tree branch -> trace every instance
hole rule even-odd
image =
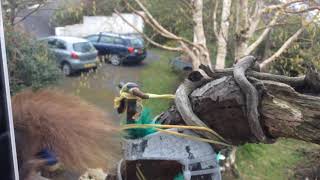
[[[288,39],[287,40],[278,50],[278,51],[273,54],[272,56],[265,60],[259,65],[261,69],[267,68],[266,67],[266,66],[280,56],[283,52],[287,50],[294,41],[298,39],[299,35],[304,31],[304,27],[300,27],[302,28],[298,29],[299,30]]]
[[[304,2],[304,0],[291,0],[285,3],[281,3],[276,5],[272,5],[268,6],[261,10],[262,13],[266,13],[276,10],[284,9],[291,5],[298,3]]]
[[[124,21],[131,27],[140,34],[150,43],[160,48],[171,51],[177,51],[179,52],[183,50],[180,48],[176,48],[163,45],[156,42],[150,38],[145,34],[139,30],[125,18],[121,15],[122,14],[118,12],[120,11],[115,10],[115,13]]]
[[[39,4],[38,7],[31,11],[26,15],[23,17],[18,21],[13,24],[14,25],[16,25],[20,23],[30,16],[37,12],[44,4]]]
[[[252,51],[258,47],[268,34],[272,28],[272,26],[276,23],[279,16],[280,12],[277,12],[273,18],[269,23],[267,27],[257,39],[255,42],[254,42],[246,49],[245,54],[245,55],[249,55]]]

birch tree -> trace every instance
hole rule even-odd
[[[244,56],[253,54],[258,47],[263,43],[270,33],[272,29],[276,28],[280,22],[285,22],[289,14],[301,15],[301,19],[308,19],[308,12],[318,10],[319,6],[315,1],[291,0],[283,2],[267,3],[265,1],[259,0],[252,2],[245,0],[234,1],[230,0],[211,0],[215,3],[212,8],[213,32],[205,32],[204,27],[203,16],[203,8],[204,0],[178,0],[184,3],[187,7],[191,9],[192,15],[190,19],[193,23],[194,36],[192,40],[176,35],[165,28],[153,17],[144,4],[149,1],[134,0],[130,1],[124,0],[129,10],[141,16],[145,21],[147,25],[151,26],[155,32],[170,40],[178,41],[179,47],[170,47],[156,42],[151,38],[140,32],[152,44],[158,47],[172,51],[178,51],[187,54],[192,60],[194,69],[198,69],[201,64],[211,67],[212,57],[216,57],[215,69],[221,69],[225,68],[226,57],[229,46],[233,44],[229,42],[229,35],[235,35],[234,60],[237,60]],[[264,69],[290,47],[290,46],[304,31],[308,23],[301,23],[301,27],[296,30],[292,37],[283,42],[283,45],[269,57],[266,58],[264,62],[260,64],[260,68]],[[216,45],[217,53],[213,54],[207,50],[207,34],[214,36],[216,40],[214,43]],[[234,32],[230,31],[230,16],[234,17],[234,24],[235,28]],[[262,27],[264,31],[257,31],[261,29]]]

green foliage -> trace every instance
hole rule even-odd
[[[297,76],[305,74],[306,68],[302,65],[307,62],[311,62],[320,68],[319,62],[320,58],[318,51],[320,47],[319,39],[320,32],[319,25],[315,24],[310,24],[299,37],[298,39],[291,44],[289,48],[278,57],[273,63],[270,69],[271,73],[289,76]],[[264,46],[267,42],[263,43],[263,44],[257,51],[257,56],[266,56],[265,58],[269,57],[281,47],[285,41],[291,37],[301,26],[301,17],[292,15],[293,16],[286,17],[286,22],[288,25],[278,27],[273,30],[269,39],[270,46],[266,50]]]
[[[81,23],[83,16],[90,16],[103,15],[107,16],[112,15],[114,8],[116,8],[120,2],[119,0],[83,0],[79,3],[71,0],[66,0],[61,6],[58,10],[56,10],[51,20],[51,23],[55,26],[62,26],[76,24]]]
[[[47,46],[36,41],[31,37],[27,34],[14,29],[8,25],[6,28],[6,44],[8,60],[8,66],[9,70],[11,91],[14,93],[25,88],[39,89],[56,83],[61,78],[61,73],[58,67],[54,58],[49,52]]]

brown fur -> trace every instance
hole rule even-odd
[[[119,157],[120,145],[119,141],[115,134],[117,130],[112,124],[107,122],[107,117],[105,113],[96,107],[85,102],[78,97],[70,95],[66,95],[62,92],[51,90],[41,90],[36,92],[28,91],[21,92],[12,98],[13,114],[17,140],[18,158],[21,164],[33,158],[35,154],[43,148],[49,148],[58,155],[59,160],[69,169],[74,171],[81,172],[88,168],[101,168],[105,169],[110,168],[116,163]]]

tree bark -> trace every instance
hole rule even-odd
[[[260,123],[262,124],[265,134],[270,138],[285,137],[299,139],[320,144],[320,98],[313,96],[300,94],[291,87],[285,84],[272,81],[262,81],[266,92],[262,96],[260,103],[260,110],[261,116]],[[248,142],[256,142],[256,140],[251,132],[245,112],[246,107],[244,97],[240,89],[237,85],[232,77],[228,76],[211,82],[193,92],[190,96],[194,111],[199,117],[203,121],[210,127],[226,139],[234,144],[240,144]]]
[[[206,46],[206,39],[204,31],[203,20],[203,0],[190,0],[192,1],[193,9],[193,20],[195,24],[194,27],[194,37],[193,42],[196,44],[200,44],[204,46]]]
[[[248,46],[249,32],[249,26],[248,5],[248,0],[240,0],[237,5],[238,7],[239,5],[239,16],[236,18],[239,18],[237,27],[236,32],[237,37],[236,41],[235,54],[235,60],[237,60],[244,56],[245,54],[245,52]]]
[[[229,20],[231,4],[231,0],[224,0],[222,6],[222,13],[221,17],[220,30],[218,34],[217,41],[217,46],[218,46],[216,62],[216,69],[224,69],[225,67],[225,60],[227,52],[227,47],[229,28]]]
[[[184,83],[177,93],[176,107],[165,113],[158,118],[164,123],[175,124],[184,124],[206,126],[216,132],[220,136],[215,136],[216,141],[221,136],[225,142],[235,145],[240,145],[246,143],[267,142],[274,142],[273,140],[280,137],[292,138],[320,144],[320,96],[320,83],[313,82],[320,79],[320,73],[313,69],[308,70],[307,76],[294,78],[250,71],[246,71],[246,77],[258,93],[251,93],[241,86],[237,77],[237,68],[221,71],[217,71],[209,73],[209,69],[201,68],[212,78],[211,80],[200,78],[193,75],[188,77],[188,86]],[[257,108],[260,118],[254,119],[248,115],[252,109],[252,98],[248,97],[248,92],[258,98]],[[259,138],[264,136],[258,136],[255,130],[259,128],[260,125],[266,140]],[[205,134],[198,133],[208,138],[212,138]],[[245,67],[240,65],[244,60],[238,62],[238,66]],[[257,127],[252,128],[253,121]],[[181,93],[183,89],[185,93]],[[179,101],[182,97],[183,101]],[[306,92],[310,94],[303,94]]]

